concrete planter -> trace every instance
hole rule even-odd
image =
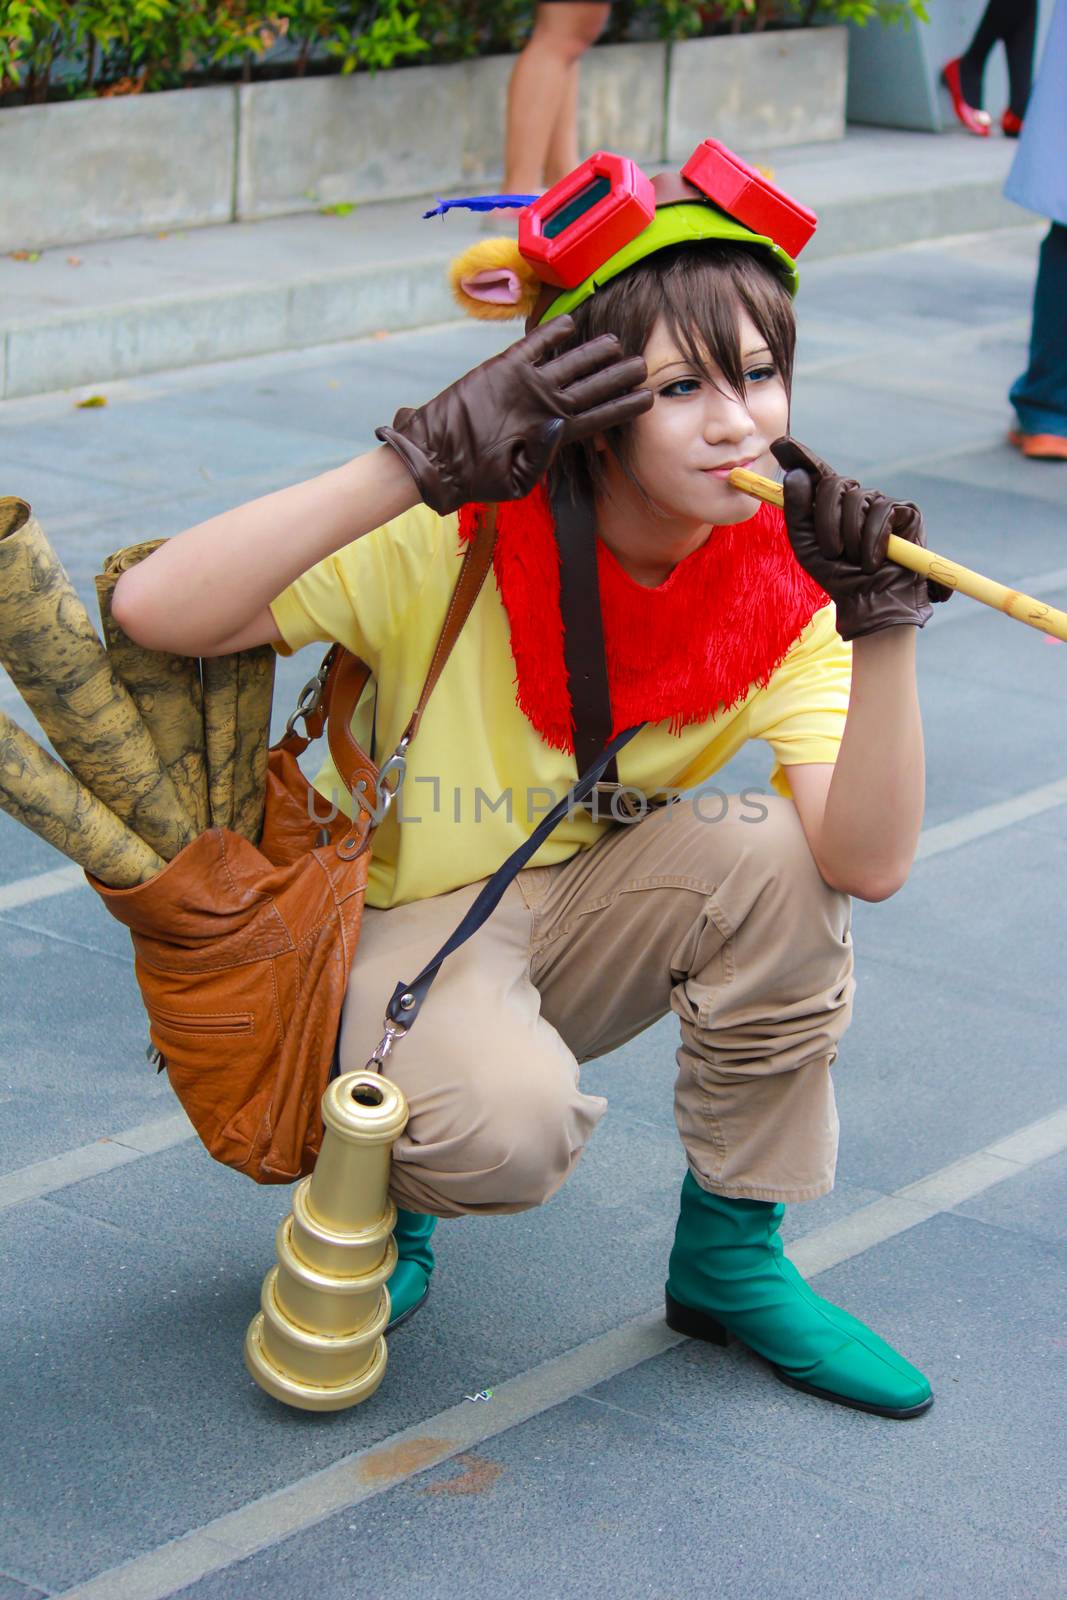
[[[683,162],[700,140],[711,135],[742,152],[843,138],[849,37],[844,27],[832,27],[691,40],[672,46],[667,99],[666,158]]]
[[[499,180],[506,88],[514,58],[498,57],[453,65],[404,69],[372,76],[330,77],[1,110],[0,115],[0,252],[231,221],[264,219],[344,203],[459,191]],[[693,41],[669,47],[656,41],[599,47],[582,60],[581,147],[618,149],[646,163],[683,158],[709,133],[744,151],[838,138],[843,132],[847,31],[836,28]]]
[[[249,86],[240,90],[240,151],[236,214],[242,219],[257,219],[315,209],[322,205],[449,192],[500,175],[506,92],[514,57],[494,57],[449,66],[417,67],[372,76],[288,81]],[[637,159],[657,160],[663,145],[663,90],[667,58],[665,45],[652,43],[604,47],[590,53],[583,64],[582,143],[588,148],[620,146]]]
[[[221,87],[0,110],[0,251],[158,231],[178,227],[225,222],[232,219],[236,141],[235,90]]]

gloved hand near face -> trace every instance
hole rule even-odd
[[[954,592],[886,559],[889,535],[895,534],[920,546],[926,545],[921,513],[914,504],[894,500],[838,475],[823,461],[787,435],[770,446],[785,475],[783,486],[787,529],[797,560],[835,602],[838,633],[848,641],[897,625],[923,626],[932,613],[930,603],[946,601]]]
[[[476,368],[418,409],[401,408],[390,427],[378,427],[375,436],[398,451],[416,482],[423,501],[442,516],[469,502],[490,502],[522,498],[534,488],[563,444],[627,423],[653,405],[652,391],[638,387],[648,375],[642,356],[622,358],[619,339],[608,333],[557,355],[574,335],[572,318],[561,315]]]

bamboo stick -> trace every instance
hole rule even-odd
[[[980,602],[1048,635],[1067,642],[1067,613],[1000,583],[934,552],[891,533],[887,548],[887,557],[893,562]],[[764,502],[782,507],[784,502],[782,485],[744,468],[735,468],[728,474],[731,485]]]

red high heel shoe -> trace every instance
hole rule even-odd
[[[962,90],[959,71],[959,57],[945,64],[941,74],[941,81],[949,91],[957,118],[970,133],[983,137],[988,137],[991,129],[991,118],[987,112],[973,107],[965,100]]]
[[[1009,108],[1004,111],[1001,117],[1001,127],[1004,135],[1010,138],[1019,138],[1023,125],[1023,119],[1018,116]]]

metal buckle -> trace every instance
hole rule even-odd
[[[633,786],[600,780],[596,783],[585,800],[581,802],[581,807],[589,812],[597,820],[621,820],[619,813],[626,819],[641,819],[651,808],[651,802],[645,797],[642,808],[633,792]],[[621,793],[622,797],[612,809],[612,800]],[[598,802],[607,799],[607,807],[602,809]]]
[[[406,736],[400,742],[395,752],[388,759],[379,770],[378,785],[378,796],[384,795],[383,817],[388,810],[400,788],[406,775],[406,754],[410,740]],[[395,781],[390,785],[388,781],[395,773]]]
[[[367,1061],[365,1070],[372,1071],[382,1071],[395,1044],[405,1036],[407,1029],[400,1026],[387,1017],[384,1023],[384,1032],[383,1037]]]
[[[324,690],[331,660],[332,651],[324,659],[315,676],[307,681],[301,690],[296,707],[286,724],[286,737],[291,736],[295,731],[297,721],[302,719],[305,724],[305,732],[307,732],[307,717],[318,710]]]
[[[406,773],[406,753],[410,740],[406,736],[379,770],[377,787],[373,803],[368,796],[366,779],[359,779],[352,792],[353,800],[367,812],[376,826],[385,818],[403,783]]]

